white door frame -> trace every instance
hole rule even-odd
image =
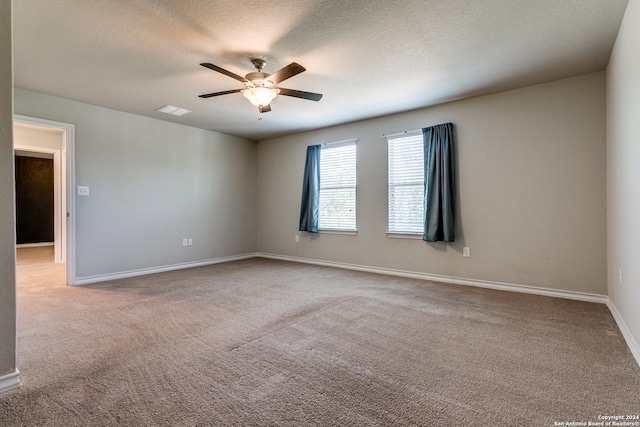
[[[75,195],[74,191],[75,185],[75,125],[44,119],[14,114],[14,123],[24,124],[58,131],[62,131],[62,150],[49,149],[24,145],[13,145],[15,149],[49,153],[54,155],[54,170],[63,170],[63,174],[54,174],[54,186],[60,190],[62,196],[58,201],[58,206],[54,206],[54,227],[56,262],[67,262],[67,285],[74,285],[76,278],[75,259]],[[63,206],[61,200],[66,199],[66,206]],[[61,238],[66,235],[66,239]]]

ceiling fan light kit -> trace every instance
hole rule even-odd
[[[264,107],[270,104],[273,99],[277,96],[280,91],[279,89],[272,89],[264,87],[256,87],[242,90],[243,96],[256,107]]]
[[[251,61],[258,71],[249,73],[243,77],[210,63],[201,63],[200,65],[204,67],[228,76],[241,82],[245,85],[245,89],[237,89],[200,95],[201,99],[239,92],[252,104],[258,108],[260,113],[271,111],[270,103],[279,95],[289,96],[318,102],[322,98],[322,94],[314,93],[276,87],[279,83],[300,73],[306,70],[305,68],[295,62],[288,65],[272,74],[262,73],[265,63],[263,59],[256,58]]]

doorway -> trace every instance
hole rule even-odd
[[[19,276],[27,278],[30,283],[38,283],[50,277],[52,283],[73,285],[75,281],[75,206],[73,194],[74,182],[74,163],[75,125],[25,116],[14,115],[14,154],[27,158],[51,158],[53,163],[53,243],[29,243],[17,246],[17,269]]]

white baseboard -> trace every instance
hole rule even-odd
[[[34,243],[20,244],[16,244],[16,248],[22,248],[37,247],[54,246],[54,242],[42,242],[40,243]]]
[[[610,298],[607,298],[607,305],[619,328],[631,352],[640,367],[640,347],[634,338],[626,324],[622,316]]]
[[[576,300],[606,304],[608,299],[606,295],[552,289],[507,283],[454,277],[392,269],[328,261],[319,260],[289,256],[278,255],[266,253],[256,253],[257,257],[325,266],[381,274],[411,278],[469,286],[486,288],[498,290],[531,294]]]
[[[188,268],[197,267],[247,259],[256,257],[255,253],[246,254],[223,257],[200,261],[183,263],[176,264],[121,272],[101,275],[89,276],[76,278],[76,279],[73,285],[81,285],[105,281],[109,281],[114,280],[144,275],[164,272]]]
[[[16,389],[22,386],[22,384],[19,378],[19,372],[16,368],[16,371],[14,372],[0,377],[0,393],[8,392],[8,391]]]
[[[157,273],[247,259],[257,257],[332,267],[373,273],[426,280],[507,291],[569,299],[606,304],[608,303],[608,297],[604,295],[544,288],[500,282],[455,277],[377,267],[328,261],[258,252],[199,261],[113,273],[76,278],[74,285],[81,285]]]

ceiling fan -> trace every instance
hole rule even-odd
[[[277,87],[281,82],[305,71],[304,67],[294,62],[284,67],[272,74],[263,73],[262,70],[266,63],[264,59],[255,58],[251,60],[258,72],[252,72],[243,77],[210,63],[201,63],[200,65],[217,72],[224,74],[245,84],[245,89],[236,89],[199,95],[202,98],[207,98],[234,93],[241,92],[245,98],[258,108],[260,113],[271,112],[270,102],[278,95],[289,96],[314,101],[318,101],[322,98],[322,94],[315,93]]]

